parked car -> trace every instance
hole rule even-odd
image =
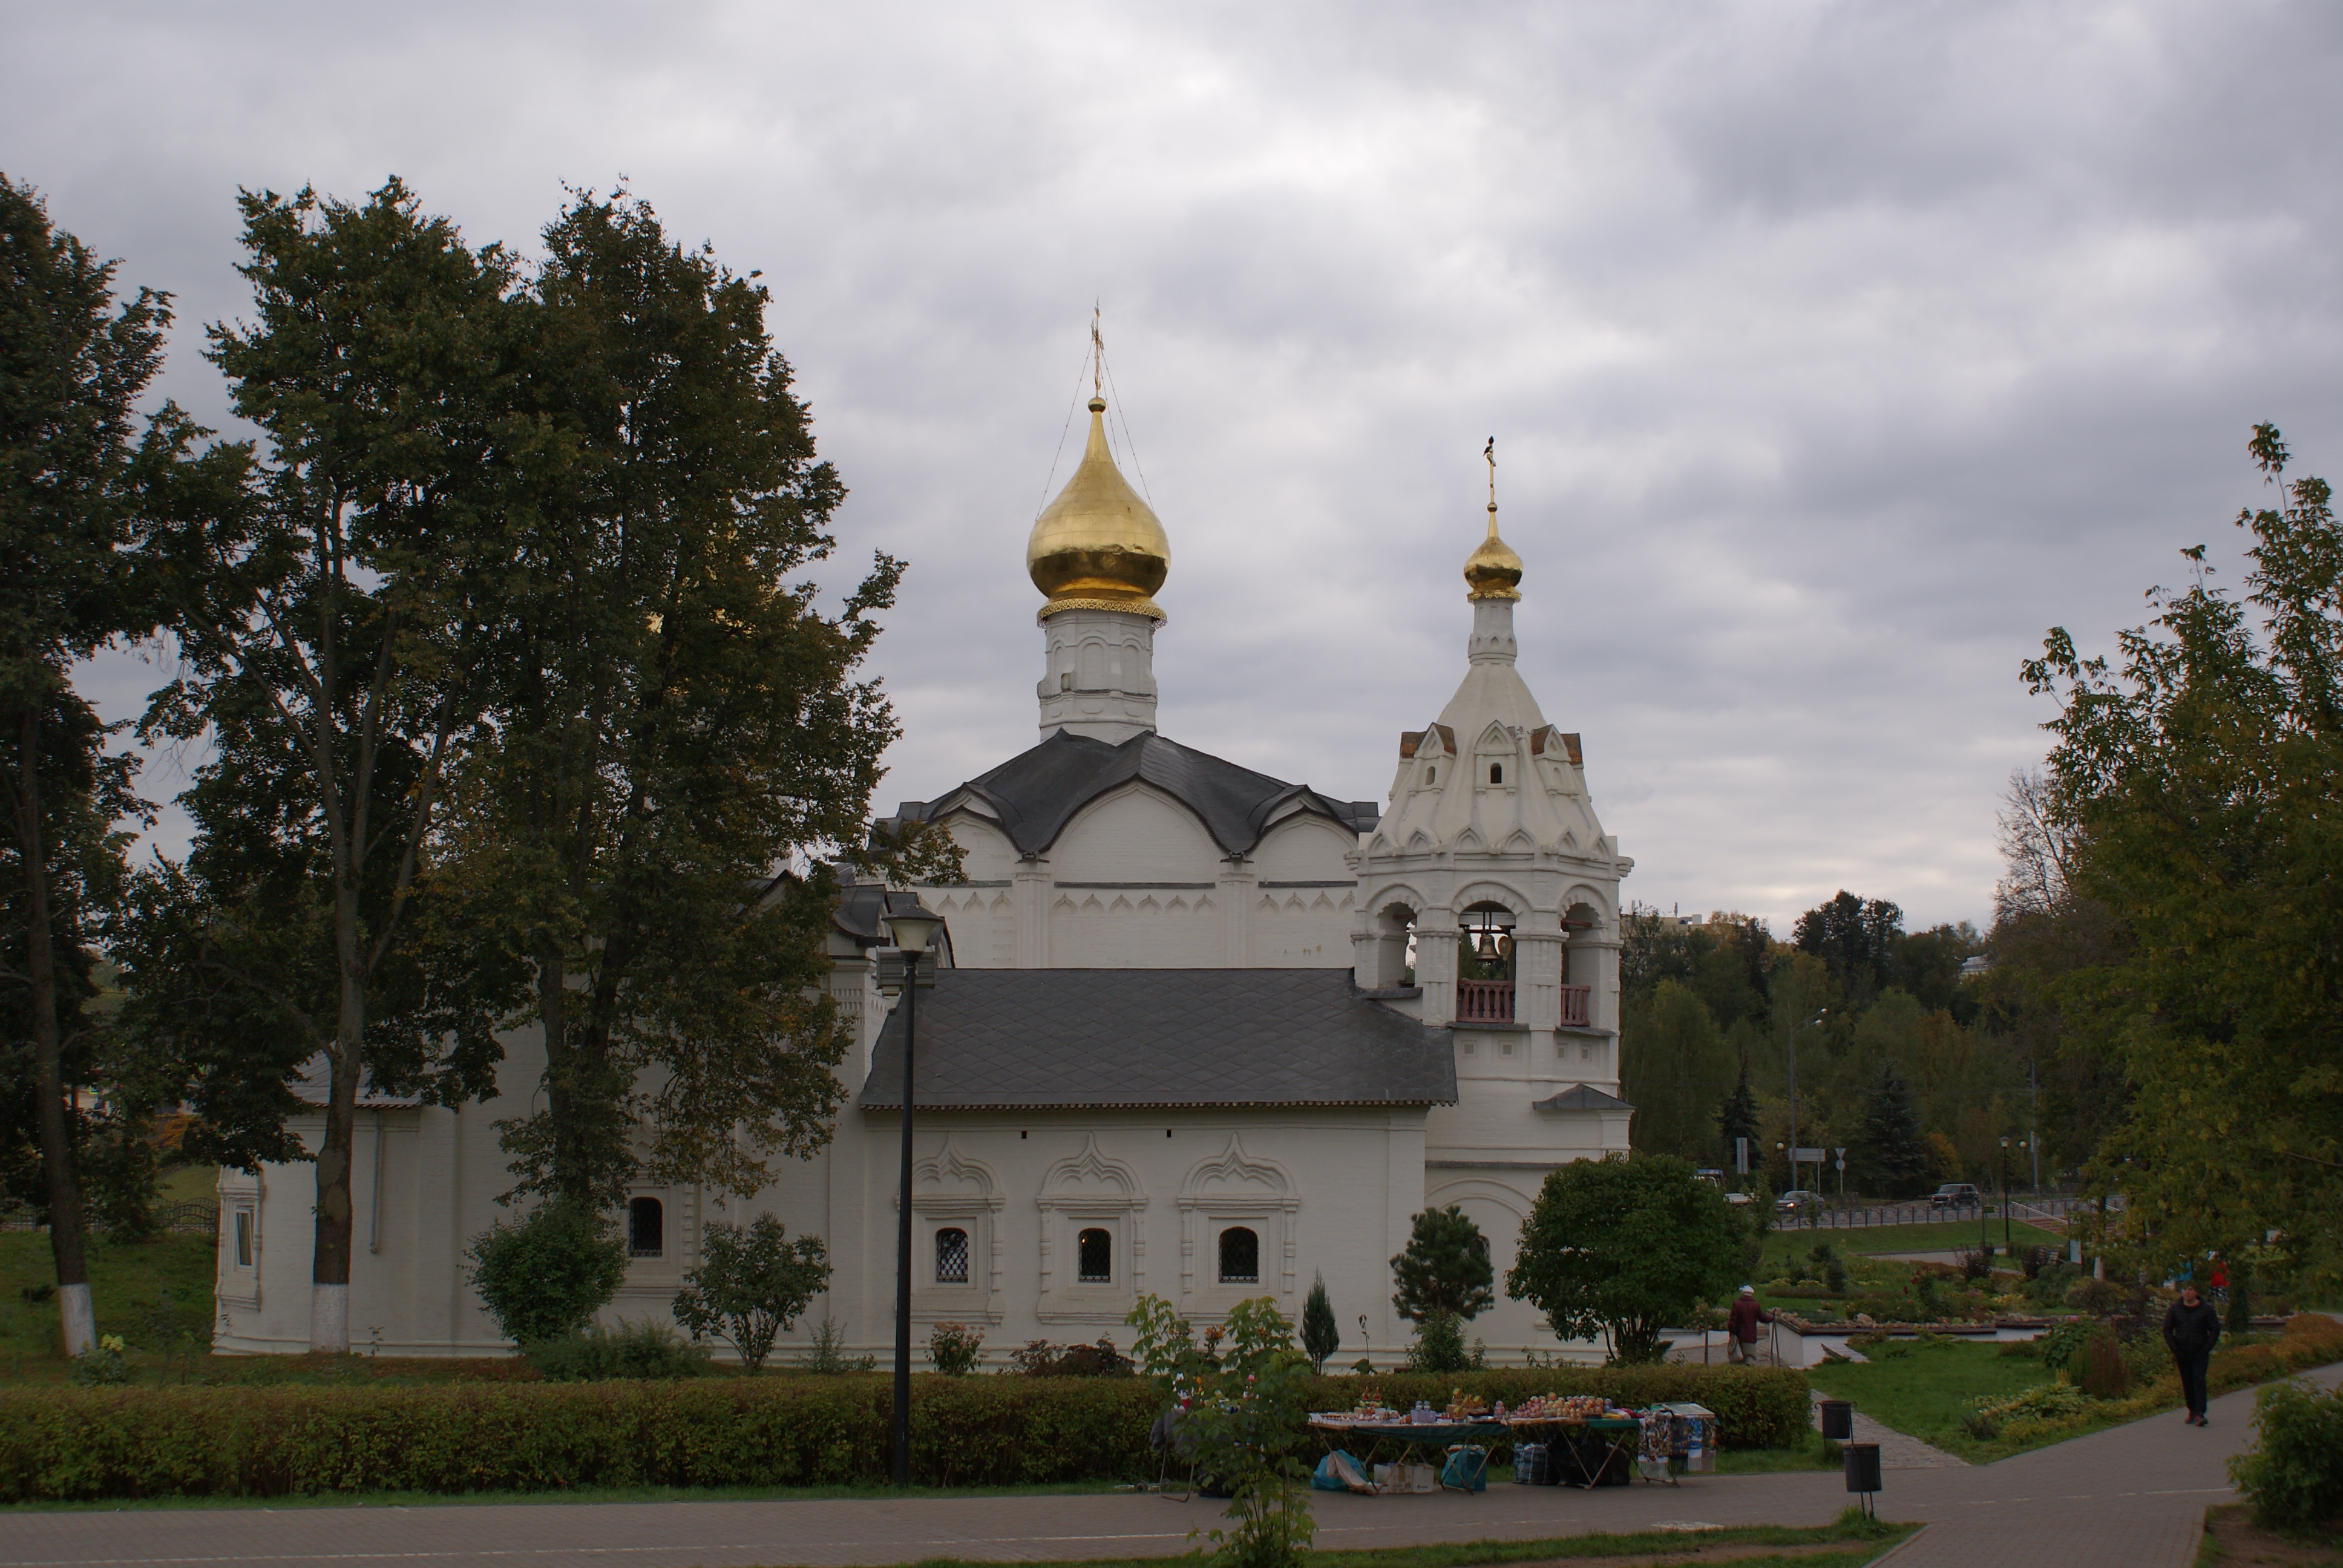
[[[1729,1191],[1724,1195],[1728,1205],[1737,1208],[1751,1205],[1754,1201],[1752,1195],[1745,1192]]]
[[[1819,1192],[1805,1190],[1791,1190],[1781,1194],[1776,1198],[1775,1211],[1778,1217],[1796,1217],[1803,1213],[1807,1207],[1822,1203],[1824,1200]]]
[[[1929,1198],[1930,1208],[1953,1208],[1979,1207],[1982,1201],[1977,1188],[1972,1183],[1944,1183]]]

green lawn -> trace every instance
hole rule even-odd
[[[1905,1347],[1902,1354],[1865,1363],[1829,1363],[1808,1370],[1809,1382],[1830,1397],[1848,1400],[1862,1412],[1893,1429],[1972,1461],[1999,1458],[2018,1450],[2006,1442],[1984,1442],[1970,1436],[1959,1424],[1977,1396],[2007,1397],[2051,1378],[2038,1359],[2002,1356],[1996,1345],[1956,1343]]]
[[[168,1234],[150,1241],[122,1244],[94,1237],[87,1251],[93,1305],[100,1334],[121,1334],[134,1349],[149,1348],[149,1320],[164,1289],[201,1321],[211,1316],[216,1267],[215,1243],[209,1236]],[[0,1372],[21,1376],[39,1376],[36,1363],[45,1362],[63,1376],[57,1310],[54,1300],[30,1303],[24,1292],[55,1285],[55,1274],[47,1234],[41,1232],[0,1232]]]

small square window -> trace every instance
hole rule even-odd
[[[966,1231],[957,1228],[940,1228],[935,1233],[935,1277],[937,1283],[965,1284],[969,1282],[969,1240]]]
[[[1112,1240],[1111,1232],[1103,1229],[1092,1228],[1081,1231],[1078,1239],[1078,1281],[1083,1283],[1111,1283]]]

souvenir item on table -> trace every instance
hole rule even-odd
[[[1469,1422],[1483,1419],[1488,1409],[1486,1402],[1458,1389],[1453,1391],[1442,1415],[1449,1422]]]
[[[1437,1424],[1441,1419],[1437,1412],[1433,1411],[1427,1401],[1419,1399],[1411,1411],[1407,1419],[1411,1424]]]

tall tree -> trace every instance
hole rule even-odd
[[[1869,1098],[1857,1150],[1861,1182],[1874,1195],[1893,1200],[1917,1196],[1927,1184],[1933,1166],[1908,1087],[1893,1060],[1884,1062]]]
[[[1635,1109],[1631,1131],[1634,1147],[1699,1161],[1706,1158],[1713,1145],[1710,1115],[1733,1070],[1733,1060],[1706,1006],[1692,990],[1670,979],[1659,982],[1648,1005],[1627,1013],[1623,1029],[1623,1093]]]
[[[164,583],[186,672],[155,698],[148,731],[215,745],[186,800],[197,829],[187,866],[162,889],[168,912],[148,925],[136,970],[152,996],[169,994],[176,976],[212,975],[225,983],[215,1024],[265,1013],[274,1041],[323,1065],[325,1130],[316,1158],[317,1201],[310,1338],[314,1350],[347,1350],[354,1116],[361,1080],[450,1100],[487,1090],[496,1052],[488,1015],[461,982],[434,968],[447,945],[411,943],[410,907],[428,864],[448,758],[475,717],[483,637],[508,564],[510,523],[541,429],[511,408],[517,333],[509,263],[496,247],[477,253],[395,178],[360,203],[247,192],[240,200],[255,320],[210,327],[208,356],[229,377],[234,410],[264,433],[263,461],[247,506],[156,532],[144,564]]]
[[[1794,930],[1796,949],[1822,959],[1840,993],[1852,999],[1865,1000],[1893,982],[1902,934],[1902,910],[1891,901],[1862,899],[1842,889],[1832,900],[1800,915]]]
[[[1393,1302],[1401,1316],[1419,1322],[1441,1313],[1469,1321],[1493,1302],[1493,1271],[1485,1236],[1458,1205],[1453,1203],[1442,1208],[1429,1209],[1413,1216],[1410,1239],[1402,1253],[1390,1260],[1397,1288]]]
[[[2324,480],[2284,478],[2288,454],[2277,428],[2258,425],[2248,444],[2278,504],[2240,512],[2253,565],[2243,601],[2211,586],[2203,547],[2189,548],[2190,587],[2155,593],[2156,618],[2118,636],[2119,671],[2106,658],[2084,658],[2062,628],[2023,669],[2030,689],[2057,697],[2049,771],[2066,842],[2078,846],[2067,874],[2073,894],[2105,906],[2126,934],[2105,960],[2058,982],[2065,1020],[2121,1064],[2131,1092],[2124,1122],[2101,1145],[2102,1179],[2121,1175],[2144,1261],[2160,1262],[2277,1231],[2311,1288],[2343,1282],[2343,539]]]
[[[501,950],[524,979],[510,1020],[537,1025],[544,1043],[543,1092],[529,1113],[502,1124],[520,1189],[606,1209],[639,1173],[746,1194],[765,1185],[770,1156],[801,1156],[823,1143],[844,1088],[833,1072],[850,1038],[822,987],[836,856],[865,857],[870,795],[897,728],[888,699],[861,668],[902,567],[882,554],[835,617],[822,613],[813,585],[787,579],[831,553],[830,518],[845,493],[832,467],[816,457],[809,416],[765,328],[766,290],[669,237],[648,203],[582,193],[545,233],[546,261],[535,285],[541,345],[532,392],[542,416],[571,442],[578,461],[520,538],[513,588],[492,649],[494,725],[464,759],[455,842],[469,897],[497,912]]]
[[[161,481],[192,435],[186,418],[168,406],[139,433],[136,406],[160,367],[169,298],[146,288],[116,307],[113,262],[97,260],[75,236],[55,230],[38,194],[0,174],[0,769],[9,797],[4,965],[13,1107],[32,1123],[67,1354],[88,1351],[95,1332],[85,1252],[84,1184],[75,1165],[79,1130],[73,1058],[86,1060],[91,925],[121,867],[120,817],[139,808],[129,790],[131,763],[105,752],[107,729],[71,684],[75,662],[141,623],[116,550],[132,536],[142,490]]]
[[[1762,1129],[1757,1103],[1749,1081],[1746,1056],[1743,1057],[1736,1085],[1724,1097],[1717,1117],[1722,1166],[1729,1171],[1734,1171],[1737,1139],[1748,1139],[1753,1175],[1763,1159]]]

